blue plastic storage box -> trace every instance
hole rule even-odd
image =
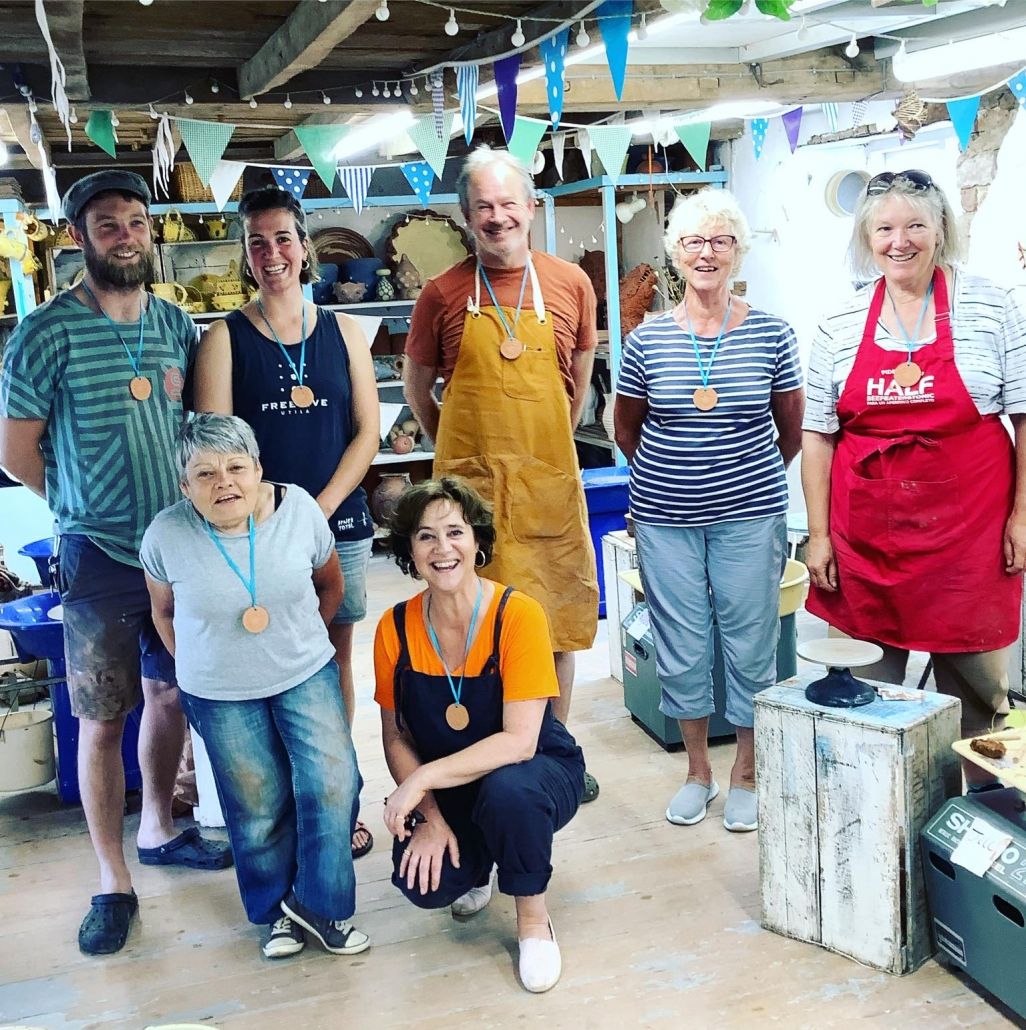
[[[609,468],[585,469],[582,474],[589,524],[589,530],[596,558],[599,592],[599,617],[604,618],[606,613],[603,570],[602,537],[608,533],[626,528],[626,515],[628,511],[628,489],[629,469],[625,466]]]

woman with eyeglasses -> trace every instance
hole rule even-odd
[[[1026,478],[1020,474],[1026,419],[1026,319],[1010,292],[955,267],[961,250],[952,207],[927,173],[912,170],[873,177],[856,211],[849,256],[855,275],[875,280],[819,327],[812,346],[802,468],[809,520],[808,564],[812,583],[807,608],[847,634],[885,646],[884,666],[874,677],[902,680],[908,649],[931,652],[938,690],[960,698],[965,736],[1000,727],[1007,709],[1008,646],[1019,636],[1023,569],[1026,562]],[[997,785],[985,771],[965,766],[969,787]],[[1000,420],[1010,415],[1015,443]]]
[[[753,696],[775,682],[780,579],[786,559],[787,466],[799,450],[804,394],[794,332],[784,320],[757,309],[732,294],[730,286],[749,247],[750,231],[738,204],[726,190],[705,189],[675,203],[668,220],[664,247],[686,285],[684,300],[673,309],[642,323],[625,341],[614,412],[616,442],[630,462],[630,506],[653,635],[663,714],[678,720],[687,750],[688,770],[684,784],[669,802],[665,818],[677,825],[700,823],[720,789],[713,777],[707,741],[709,717],[714,711],[712,675],[714,621],[719,631],[726,679],[726,719],[736,727],[737,746],[723,818],[726,829],[737,832],[757,829]]]

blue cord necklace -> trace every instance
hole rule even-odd
[[[693,394],[693,404],[700,411],[709,411],[716,407],[719,399],[716,390],[709,386],[711,371],[729,320],[732,304],[732,296],[728,299],[728,303],[719,333],[716,338],[707,364],[703,364],[702,356],[687,308],[686,300],[684,304],[684,314],[697,362],[702,386],[696,389]]]
[[[290,394],[292,402],[296,407],[303,408],[311,407],[315,400],[315,396],[311,388],[304,383],[307,334],[307,314],[305,300],[302,309],[302,321],[300,359],[298,368],[267,317],[262,304],[258,297],[257,307],[265,324],[278,345],[285,359],[292,371],[296,379],[297,385],[293,386]]]
[[[81,283],[83,290],[96,306],[124,347],[130,363],[135,374],[129,383],[130,394],[136,401],[144,401],[150,397],[152,392],[152,385],[149,379],[142,374],[141,366],[144,343],[145,323],[145,307],[140,294],[140,310],[137,347],[134,354],[119,329],[117,324],[107,313],[84,279]]]
[[[923,372],[921,367],[913,358],[914,345],[919,340],[923,322],[934,290],[934,285],[932,279],[922,303],[913,334],[909,334],[899,314],[893,298],[888,287],[887,293],[892,305],[892,309],[901,334],[905,341],[908,353],[907,360],[897,365],[893,372],[894,380],[901,387],[911,387],[916,385],[922,377]]]
[[[524,344],[516,338],[516,331],[520,318],[530,266],[530,261],[525,266],[519,296],[512,326],[508,322],[503,311],[498,302],[484,266],[479,261],[479,269],[493,304],[495,311],[506,334],[506,339],[500,344],[500,355],[507,360],[516,360],[523,352],[525,348]]]
[[[255,550],[255,524],[254,517],[251,513],[248,520],[249,554],[249,575],[248,580],[228,553],[211,524],[204,518],[204,524],[208,534],[231,569],[243,584],[250,596],[251,604],[243,613],[241,619],[243,628],[253,634],[259,634],[267,628],[270,620],[268,610],[256,602]]]
[[[483,594],[482,582],[478,578],[478,589],[466,640],[462,666],[463,670],[460,675],[458,684],[456,684],[442,654],[438,638],[432,623],[430,613],[430,595],[427,606],[427,628],[432,647],[442,663],[454,701],[446,708],[445,719],[450,728],[456,731],[466,729],[470,720],[468,709],[461,704],[462,689],[467,659],[473,638],[476,623]]]

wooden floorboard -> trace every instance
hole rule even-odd
[[[369,583],[371,610],[356,635],[355,662],[359,697],[355,736],[365,782],[363,816],[377,837],[374,851],[358,863],[358,926],[372,936],[373,949],[357,958],[331,957],[311,945],[297,958],[273,963],[259,956],[259,930],[245,922],[233,875],[142,867],[131,861],[141,912],[124,951],[106,959],[88,959],[76,949],[77,926],[94,886],[94,862],[81,810],[60,805],[52,788],[0,798],[0,1024],[61,1030],[126,1029],[188,1021],[229,1030],[328,1030],[368,1025],[378,1028],[560,1028],[761,1027],[826,1030],[833,1027],[988,1028],[1014,1025],[968,982],[932,961],[906,978],[889,976],[817,947],[787,939],[761,929],[757,838],[724,831],[721,794],[703,824],[674,828],[662,818],[666,803],[680,785],[684,755],[666,753],[630,721],[623,707],[621,687],[609,677],[604,623],[594,649],[579,657],[572,726],[602,791],[557,838],[549,903],[564,960],[563,979],[547,996],[528,996],[518,985],[514,969],[516,946],[512,900],[498,895],[482,914],[465,922],[410,906],[390,883],[389,849],[380,816],[382,799],[391,788],[380,747],[370,651],[376,618],[386,606],[414,591],[393,566],[375,557]],[[714,770],[722,786],[728,779],[732,745],[713,747]],[[130,847],[138,816],[129,815],[125,834]]]

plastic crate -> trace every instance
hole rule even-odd
[[[625,467],[583,469],[582,477],[588,516],[589,530],[595,554],[599,589],[599,618],[605,618],[606,612],[605,585],[603,571],[602,539],[608,533],[626,528],[626,515],[628,511],[628,487],[629,469]]]

